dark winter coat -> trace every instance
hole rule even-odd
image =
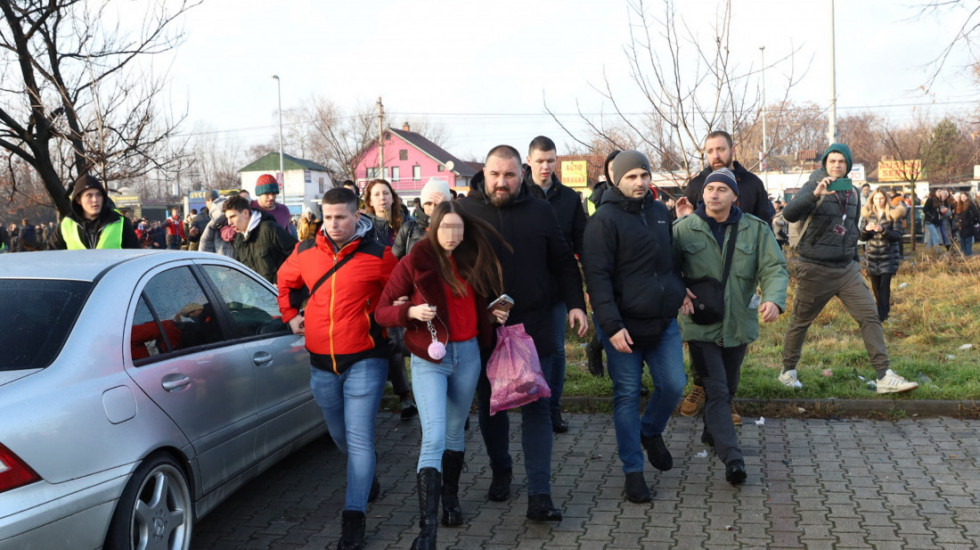
[[[581,256],[583,239],[586,222],[586,214],[579,195],[576,191],[562,184],[553,173],[551,177],[551,185],[546,193],[543,189],[533,182],[530,166],[524,164],[525,184],[535,198],[546,200],[552,207],[558,220],[562,233],[575,255]]]
[[[372,228],[374,239],[383,245],[391,247],[395,238],[395,232],[391,227],[387,219],[378,217],[369,213],[364,213],[361,217],[365,217],[372,222]],[[410,218],[405,218],[406,221]]]
[[[376,322],[385,327],[406,327],[404,342],[411,353],[427,361],[438,364],[442,362],[429,356],[428,347],[432,342],[432,337],[428,329],[428,323],[408,318],[408,309],[414,305],[427,304],[436,307],[436,316],[431,322],[436,332],[436,337],[443,345],[449,342],[448,317],[445,283],[440,273],[434,251],[429,239],[419,243],[393,270],[381,296],[375,315]],[[490,350],[493,334],[490,318],[491,314],[487,311],[487,297],[476,294],[475,299],[479,346],[486,351]],[[409,296],[409,302],[396,306],[391,304],[400,296]]]
[[[813,212],[813,217],[804,235],[800,239],[796,249],[802,261],[832,267],[843,267],[854,261],[858,261],[858,243],[860,232],[857,224],[860,210],[859,193],[854,190],[846,192],[841,191],[825,196],[822,203],[814,193],[817,183],[829,175],[824,167],[814,171],[798,193],[787,203],[782,212],[785,220],[791,223],[806,219]],[[821,160],[824,165],[827,157],[832,151],[845,155],[848,171],[852,163],[850,151],[846,145],[835,143],[830,146]],[[833,230],[840,224],[844,229],[843,235]]]
[[[425,238],[426,233],[429,225],[430,218],[420,208],[416,210],[415,218],[410,218],[402,224],[392,246],[392,252],[396,258],[401,258],[408,254],[416,243]]]
[[[900,244],[902,240],[901,222],[906,212],[905,206],[889,207],[885,215],[873,214],[869,205],[864,205],[861,210],[862,218],[859,224],[861,240],[865,241],[865,263],[868,273],[872,275],[893,274],[897,273],[901,258]],[[882,232],[869,231],[865,229],[869,223],[882,225]]]
[[[976,224],[980,223],[980,210],[971,200],[966,209],[961,212],[953,214],[953,226],[961,237],[980,237],[975,231]]]
[[[769,198],[763,182],[757,176],[750,172],[737,161],[733,161],[733,171],[739,190],[737,205],[742,212],[751,214],[771,225],[775,210]],[[702,198],[702,191],[706,177],[714,170],[709,166],[691,180],[685,190],[685,195],[695,209]]]
[[[945,201],[941,200],[937,197],[931,195],[925,202],[923,206],[923,218],[925,223],[938,226],[944,221],[950,223],[955,206],[949,196]],[[944,215],[940,210],[944,207],[948,209]]]
[[[562,233],[553,210],[547,202],[534,198],[526,184],[522,183],[516,195],[506,204],[498,208],[492,204],[485,190],[483,173],[479,172],[471,181],[471,191],[459,203],[465,211],[490,223],[513,249],[509,251],[501,242],[494,242],[494,249],[503,269],[504,291],[514,299],[515,304],[508,318],[508,325],[523,323],[526,331],[534,341],[539,355],[548,356],[554,351],[553,324],[551,320],[552,286],[557,285],[563,301],[569,309],[585,309],[581,275],[571,250]]]
[[[79,239],[90,249],[95,249],[104,228],[111,224],[116,222],[121,218],[123,223],[121,248],[125,249],[129,248],[136,249],[141,248],[141,243],[130,220],[114,210],[115,205],[110,199],[105,198],[101,212],[95,220],[87,220],[80,204],[73,200],[71,204],[71,211],[68,217],[75,221],[78,231]],[[62,232],[62,227],[59,223],[49,238],[48,247],[54,250],[62,250],[68,248]]]
[[[257,226],[249,231],[247,235],[239,233],[235,238],[234,245],[236,259],[255,271],[264,278],[275,285],[277,281],[277,271],[293,251],[297,242],[271,215],[255,210],[251,210],[252,216],[261,215],[261,220]]]
[[[636,345],[655,345],[663,329],[676,317],[686,294],[685,286],[674,263],[670,212],[662,202],[655,200],[651,191],[640,199],[627,197],[617,188],[613,187],[604,192],[600,206],[590,220],[585,232],[583,264],[591,304],[600,326],[607,337],[611,337],[625,327],[633,340]]]

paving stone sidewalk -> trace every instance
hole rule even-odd
[[[485,496],[491,475],[474,414],[467,438],[467,467],[461,479],[460,495],[466,523],[459,528],[439,528],[438,549],[752,548],[791,548],[974,549],[980,545],[980,421],[940,417],[891,421],[855,419],[835,420],[766,419],[763,426],[748,416],[739,430],[749,476],[746,484],[736,489],[725,482],[722,464],[700,443],[701,423],[696,419],[677,417],[670,422],[666,439],[674,458],[674,469],[663,474],[649,467],[645,477],[658,493],[651,504],[633,504],[626,501],[611,414],[567,414],[570,432],[556,436],[553,457],[553,498],[565,515],[560,524],[540,524],[525,520],[527,498],[520,445],[519,414],[511,417],[515,476],[512,499],[504,503],[488,502]],[[195,528],[193,549],[335,549],[344,499],[345,460],[326,437],[306,447],[239,491]],[[379,473],[382,497],[368,508],[367,549],[409,548],[418,531],[418,509],[414,477],[420,431],[417,420],[404,422],[384,411],[378,418]]]

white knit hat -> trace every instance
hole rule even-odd
[[[447,181],[434,177],[429,179],[422,189],[420,195],[420,200],[423,205],[429,202],[434,202],[432,195],[439,193],[443,194],[444,200],[451,200],[451,195],[449,186]]]

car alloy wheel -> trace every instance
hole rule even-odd
[[[128,483],[117,505],[109,530],[106,542],[106,549],[119,550],[189,550],[193,519],[193,504],[189,485],[182,469],[170,456],[158,455],[147,460],[137,469]]]

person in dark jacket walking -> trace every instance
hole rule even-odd
[[[602,202],[586,229],[584,245],[584,268],[589,295],[596,320],[596,330],[607,354],[609,376],[613,382],[614,416],[619,454],[626,478],[625,490],[628,501],[639,503],[651,501],[652,495],[643,475],[643,448],[647,451],[650,463],[660,471],[672,469],[672,457],[662,437],[668,420],[681,397],[686,381],[680,332],[676,317],[679,310],[693,312],[685,287],[673,262],[670,212],[662,202],[655,200],[650,189],[651,173],[648,158],[636,151],[624,151],[612,162],[613,185],[603,196]],[[655,388],[642,415],[638,416],[644,362],[649,369]]]
[[[75,250],[94,249],[140,248],[140,242],[129,219],[115,211],[103,185],[97,177],[90,175],[83,175],[75,182],[71,205],[71,212],[64,217],[50,238],[50,248]]]
[[[862,205],[861,212],[862,218],[859,224],[861,241],[865,241],[865,264],[871,283],[871,287],[877,307],[878,316],[881,322],[887,321],[890,309],[890,287],[893,276],[897,273],[901,258],[900,243],[902,239],[901,222],[906,212],[904,206],[892,207],[884,191],[879,189],[869,196],[869,202]]]
[[[472,179],[470,192],[459,201],[465,211],[491,224],[512,248],[508,249],[503,241],[493,244],[502,266],[505,292],[515,300],[507,324],[523,324],[528,335],[534,340],[545,379],[550,375],[550,355],[554,352],[551,289],[557,283],[563,301],[569,308],[568,321],[581,337],[586,333],[587,326],[581,276],[570,247],[562,235],[555,216],[548,204],[534,198],[523,180],[520,153],[511,146],[503,145],[494,148],[488,153],[484,169]],[[563,516],[551,500],[551,456],[553,440],[549,398],[543,398],[521,408],[523,436],[522,440],[528,485],[528,519],[540,521],[559,521]],[[509,425],[506,411],[489,416],[490,386],[484,370],[478,383],[479,422],[494,476],[487,496],[493,501],[506,501],[511,494],[512,460],[509,450]]]
[[[687,184],[685,191],[685,196],[678,200],[677,212],[690,212],[699,207],[706,178],[711,172],[726,167],[734,174],[739,190],[737,205],[742,212],[751,214],[761,219],[771,226],[775,211],[763,182],[735,160],[736,150],[731,134],[720,130],[708,133],[703,150],[708,165]],[[704,404],[705,394],[697,371],[692,371],[692,389],[681,404],[681,413],[686,416],[694,416]],[[733,407],[732,414],[735,425],[741,425],[742,419]]]
[[[227,199],[222,208],[229,224],[235,227],[237,234],[234,243],[236,259],[272,283],[276,285],[278,269],[293,251],[297,242],[272,216],[264,211],[251,209],[247,200],[239,196]]]
[[[438,505],[441,496],[443,507],[443,526],[462,526],[463,519],[458,497],[458,484],[464,460],[465,441],[464,426],[469,414],[481,368],[481,351],[489,354],[493,331],[490,320],[505,323],[509,313],[501,308],[487,312],[488,298],[502,294],[502,271],[489,240],[494,231],[484,222],[465,213],[457,202],[445,200],[432,210],[432,230],[393,271],[380,300],[375,316],[381,326],[406,328],[404,342],[411,352],[412,382],[422,425],[422,441],[417,468],[421,535],[413,542],[412,549],[435,549]]]
[[[450,189],[447,182],[438,178],[430,178],[421,190],[419,199],[420,207],[415,210],[414,217],[404,222],[398,232],[392,246],[392,251],[396,258],[402,258],[411,251],[412,247],[426,237],[431,214],[437,204],[450,200]]]
[[[857,242],[860,236],[858,228],[859,198],[857,191],[830,191],[827,186],[850,173],[852,163],[850,150],[845,144],[833,143],[822,156],[822,167],[811,174],[809,180],[783,209],[784,218],[791,223],[812,217],[797,246],[800,261],[797,270],[798,285],[791,318],[784,340],[782,357],[783,369],[777,380],[784,385],[793,388],[802,387],[796,371],[808,328],[831,299],[836,296],[859,325],[866,349],[877,376],[877,394],[911,391],[918,387],[918,383],[909,381],[891,370],[881,323],[873,297],[860,272]]]
[[[970,198],[968,193],[964,192],[956,193],[953,220],[953,225],[958,237],[961,252],[967,257],[972,256],[973,247],[975,238],[980,236],[976,234],[980,225],[980,209]]]
[[[581,257],[583,236],[586,222],[586,215],[579,196],[576,192],[562,184],[554,173],[557,161],[556,144],[547,136],[538,136],[531,141],[524,171],[524,181],[533,196],[546,201],[550,204],[556,216],[564,238],[576,256]],[[566,367],[565,344],[565,322],[568,311],[557,292],[557,287],[553,287],[552,308],[553,335],[555,339],[555,350],[551,357],[552,363],[548,384],[551,391],[552,425],[554,433],[564,433],[568,431],[568,426],[561,416],[561,398],[563,391]]]

